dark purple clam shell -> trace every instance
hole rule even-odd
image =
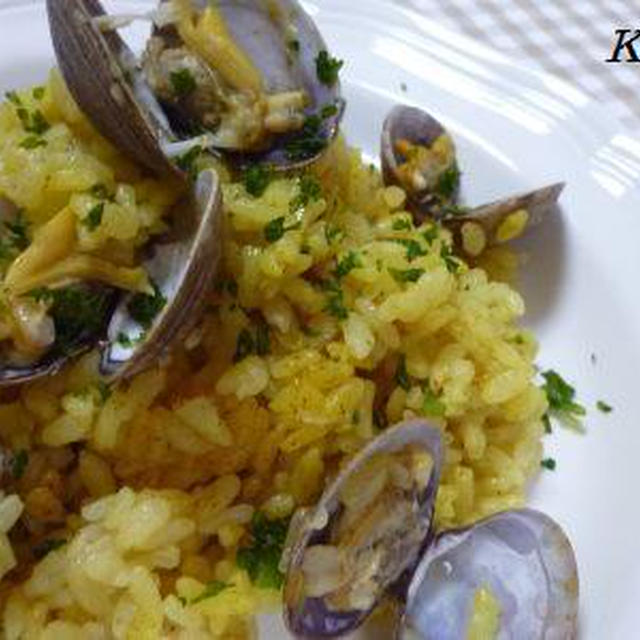
[[[433,459],[433,469],[427,486],[419,498],[419,519],[422,531],[417,542],[415,537],[398,538],[388,548],[389,560],[397,570],[397,577],[407,570],[413,568],[430,533],[436,493],[439,484],[442,461],[442,447],[440,430],[423,420],[415,419],[390,428],[364,448],[342,471],[321,497],[314,511],[306,519],[293,543],[287,570],[284,594],[284,610],[285,622],[292,633],[299,638],[328,638],[341,636],[353,630],[364,622],[371,610],[334,611],[320,598],[306,597],[295,576],[299,574],[305,551],[310,545],[321,544],[328,540],[330,532],[340,513],[339,495],[346,480],[359,470],[373,455],[398,451],[409,445],[417,445],[430,453]],[[328,514],[328,523],[323,529],[314,529],[308,524],[315,521],[324,514]],[[375,598],[376,604],[391,584],[382,584]]]
[[[458,640],[467,636],[467,627],[476,590],[485,587],[497,599],[500,609],[497,639],[570,640],[576,637],[579,589],[577,566],[572,546],[560,526],[545,514],[529,509],[502,512],[465,529],[447,531],[439,534],[425,552],[415,572],[407,594],[406,609],[396,639]]]

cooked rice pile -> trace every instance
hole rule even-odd
[[[336,468],[385,426],[409,416],[428,415],[443,429],[447,460],[437,502],[437,524],[449,528],[522,503],[527,483],[539,467],[545,397],[533,383],[536,342],[516,324],[525,307],[517,292],[451,256],[449,233],[428,223],[416,229],[403,209],[405,195],[396,188],[383,189],[379,173],[339,140],[306,177],[274,178],[260,198],[253,197],[221,167],[227,214],[224,241],[224,268],[202,325],[159,366],[108,392],[98,378],[96,354],[85,357],[59,375],[5,394],[0,409],[0,442],[9,450],[0,505],[0,598],[4,638],[242,638],[253,633],[252,613],[274,607],[280,595],[236,565],[236,550],[247,546],[252,519],[258,511],[270,519],[288,518],[297,506],[312,504]],[[0,191],[17,200],[30,220],[50,215],[98,182],[134,182],[142,177],[99,138],[73,106],[55,73],[48,86],[43,110],[67,148],[79,148],[64,162],[53,145],[17,151],[16,123],[0,109]],[[150,196],[168,204],[162,185],[145,181]]]

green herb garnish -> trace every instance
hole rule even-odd
[[[94,197],[98,199],[106,200],[111,199],[106,185],[101,183],[97,183],[90,188],[89,193]]]
[[[451,247],[445,244],[443,244],[441,248],[440,255],[443,260],[448,271],[452,273],[457,273],[460,267],[460,263],[458,259],[454,256],[453,251]]]
[[[44,97],[45,93],[45,87],[41,86],[40,86],[33,88],[32,94],[35,100],[40,100]]]
[[[197,174],[197,162],[203,150],[202,146],[197,145],[176,159],[176,165],[182,170],[187,173],[190,179],[195,179]]]
[[[96,385],[98,391],[100,395],[100,399],[103,406],[113,393],[113,391],[107,383],[100,379]]]
[[[413,239],[395,238],[394,237],[393,242],[403,245],[406,249],[406,257],[408,261],[413,261],[415,258],[427,255],[428,251],[417,241]]]
[[[19,211],[13,220],[4,223],[4,227],[8,232],[8,236],[7,240],[10,246],[19,251],[24,251],[30,244],[28,233],[29,222],[25,217],[22,211]]]
[[[328,244],[332,244],[333,240],[344,234],[343,230],[339,227],[335,226],[326,226],[325,231],[325,237]]]
[[[11,461],[10,468],[12,477],[17,480],[21,479],[24,474],[29,462],[29,455],[27,451],[23,449],[18,451],[13,457]]]
[[[255,346],[257,355],[262,356],[269,354],[271,349],[269,327],[266,322],[262,321],[257,324]]]
[[[570,385],[555,371],[550,370],[542,373],[542,377],[545,379],[545,383],[542,387],[546,394],[550,410],[559,414],[578,416],[584,416],[586,412],[585,408],[574,401],[575,397],[575,389]]]
[[[56,339],[55,348],[58,352],[65,351],[70,347],[77,344],[83,337],[97,335],[102,328],[110,303],[111,294],[107,291],[98,291],[82,285],[75,285],[57,289],[51,289],[44,287],[34,289],[26,295],[39,302],[44,302],[50,305],[49,313],[54,322]]]
[[[338,282],[332,280],[324,283],[324,289],[328,292],[327,299],[327,303],[323,310],[340,320],[346,320],[348,317],[348,311],[345,306],[344,301],[344,294]]]
[[[321,112],[320,112],[322,119],[328,119],[335,116],[339,113],[339,107],[335,104],[327,104],[322,107]]]
[[[434,225],[422,233],[422,235],[428,244],[431,245],[439,236],[439,229],[437,225]]]
[[[197,84],[195,79],[191,72],[188,69],[184,68],[183,69],[170,73],[170,80],[173,92],[176,97],[181,98],[187,97],[197,89]]]
[[[429,388],[425,388],[423,393],[424,397],[423,401],[422,410],[425,415],[433,417],[440,417],[445,415],[446,407],[444,403],[439,399],[437,395],[432,392]]]
[[[322,118],[317,115],[306,116],[303,126],[298,134],[287,142],[285,148],[288,158],[294,161],[301,161],[313,157],[322,151],[327,146],[327,140],[322,131]]]
[[[409,376],[406,366],[406,356],[402,355],[399,359],[395,374],[394,379],[397,385],[406,391],[409,391],[411,387]]]
[[[299,53],[300,49],[300,44],[299,40],[295,39],[290,39],[287,43],[288,48],[294,53]]]
[[[239,548],[236,557],[237,565],[242,569],[246,570],[252,582],[260,588],[271,589],[279,589],[282,585],[284,576],[279,569],[279,565],[289,525],[289,519],[269,520],[264,513],[257,511],[253,516],[250,533],[251,537],[250,545]]]
[[[191,600],[189,604],[193,605],[218,595],[225,590],[231,588],[231,585],[218,580],[213,581],[208,583],[207,584],[201,594]]]
[[[460,178],[460,172],[456,164],[443,172],[440,176],[436,184],[435,189],[436,193],[447,200],[452,197],[459,184]]]
[[[388,271],[397,282],[402,283],[416,283],[425,272],[425,270],[421,268],[416,268],[404,270],[389,268]]]
[[[25,138],[20,142],[19,146],[24,149],[31,150],[41,147],[47,146],[47,141],[41,137],[34,135],[30,135]]]
[[[104,203],[99,203],[92,208],[88,213],[84,219],[82,219],[82,224],[90,231],[94,231],[101,224],[105,206]]]
[[[264,237],[267,242],[272,243],[277,241],[282,238],[285,232],[284,222],[286,218],[282,217],[277,218],[272,220],[265,226],[264,231]]]
[[[321,50],[316,58],[316,69],[318,80],[323,84],[329,87],[331,87],[335,85],[338,79],[339,73],[345,62],[332,57],[326,50]]]
[[[399,231],[406,230],[410,231],[413,227],[412,222],[409,218],[399,218],[393,221],[392,228],[395,231]]]
[[[601,400],[598,400],[596,404],[598,410],[602,412],[603,413],[610,413],[613,411],[613,407]]]
[[[149,329],[158,313],[163,309],[167,302],[167,300],[162,293],[157,285],[152,282],[154,293],[150,295],[142,293],[135,294],[128,304],[127,308],[133,319],[141,325],[145,329]]]
[[[41,111],[37,110],[30,112],[25,107],[19,107],[16,111],[19,118],[25,131],[40,136],[50,129],[50,125],[43,115]]]
[[[551,458],[547,458],[542,460],[540,464],[544,468],[548,470],[553,471],[556,469],[557,464],[555,459]]]
[[[290,203],[290,210],[292,213],[301,208],[306,207],[311,201],[316,201],[322,197],[322,189],[320,183],[311,175],[305,174],[300,178],[299,185],[299,192]]]
[[[340,279],[346,276],[354,269],[362,267],[362,263],[357,253],[353,251],[349,251],[347,255],[338,262],[337,267],[334,273],[336,278]]]
[[[21,106],[22,102],[17,92],[15,91],[8,91],[4,93],[7,100],[16,106]]]
[[[272,178],[272,170],[268,165],[258,164],[253,164],[244,173],[243,180],[246,191],[252,196],[257,198],[263,195]]]
[[[233,359],[236,363],[241,361],[253,353],[255,348],[254,340],[252,334],[248,329],[244,328],[240,332],[237,337],[235,354]]]

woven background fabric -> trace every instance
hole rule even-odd
[[[584,91],[603,104],[631,131],[640,131],[640,63],[605,63],[617,38],[614,33],[615,29],[640,29],[640,0],[395,0],[398,4],[411,8],[451,29],[472,37],[499,50],[516,62],[552,73],[579,86]],[[640,39],[635,42],[636,51],[640,57]]]

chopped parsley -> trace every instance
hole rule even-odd
[[[214,581],[207,583],[201,594],[191,600],[189,604],[193,605],[218,595],[222,592],[231,587],[232,586],[224,582],[218,580],[214,580]]]
[[[45,93],[45,87],[42,86],[38,86],[33,89],[32,94],[35,100],[40,100],[44,97]]]
[[[90,188],[89,193],[93,196],[98,199],[106,200],[111,199],[106,185],[101,183],[97,183]]]
[[[460,178],[460,172],[456,164],[443,172],[438,179],[435,188],[437,194],[446,199],[451,198],[455,192],[459,184]]]
[[[596,404],[597,409],[603,413],[607,414],[612,412],[614,408],[602,400],[598,400]]]
[[[427,255],[428,251],[417,241],[413,239],[394,238],[393,241],[396,243],[403,245],[406,249],[406,257],[408,261],[413,261],[415,258]]]
[[[326,306],[324,307],[324,311],[340,320],[346,320],[348,317],[348,311],[345,306],[344,301],[344,294],[337,281],[330,281],[323,284],[328,293]]]
[[[251,539],[249,544],[240,548],[237,553],[236,558],[237,565],[248,573],[252,583],[261,588],[270,589],[279,589],[282,585],[284,577],[279,569],[279,565],[289,525],[289,519],[269,520],[263,512],[257,511],[253,516],[250,533]]]
[[[460,267],[460,263],[458,259],[454,257],[452,248],[444,243],[441,248],[440,255],[443,260],[448,271],[452,273],[457,273]]]
[[[322,119],[328,119],[335,116],[339,114],[339,107],[335,104],[327,104],[322,107],[321,111],[321,115]]]
[[[299,185],[299,193],[290,201],[290,211],[294,212],[302,208],[307,206],[310,202],[319,200],[322,196],[322,189],[320,183],[311,175],[305,174],[300,178]]]
[[[341,236],[344,236],[344,231],[340,227],[336,226],[331,226],[327,225],[325,229],[325,237],[328,244],[332,244],[333,240]]]
[[[389,268],[388,271],[397,282],[402,283],[416,283],[425,272],[425,270],[421,268],[416,268],[404,270]]]
[[[555,459],[551,458],[546,458],[541,461],[541,467],[550,471],[554,471],[556,468],[557,464]]]
[[[253,164],[244,173],[243,180],[246,191],[252,196],[257,198],[263,195],[272,178],[272,170],[268,165],[260,164]]]
[[[119,332],[116,339],[117,343],[123,347],[128,348],[132,348],[135,344],[141,340],[144,334],[142,334],[136,338],[133,338],[123,332]]]
[[[409,391],[411,387],[409,376],[406,366],[406,356],[402,355],[399,360],[394,377],[394,379],[397,385],[406,391]]]
[[[83,226],[85,226],[89,231],[93,231],[99,227],[102,221],[105,206],[104,203],[99,203],[94,206],[88,213],[82,221]]]
[[[24,149],[31,150],[41,147],[47,146],[47,141],[43,138],[36,135],[30,135],[25,138],[20,142],[19,146]]]
[[[183,69],[170,73],[170,81],[174,95],[179,98],[185,98],[192,94],[197,88],[197,84],[195,79],[191,72],[188,69],[184,68]]]
[[[33,548],[33,554],[36,559],[40,560],[45,557],[50,553],[64,546],[68,542],[64,539],[49,538],[37,544]]]
[[[248,329],[244,328],[240,332],[237,337],[235,354],[233,359],[236,363],[241,361],[253,353],[254,353],[255,346],[253,337],[251,333]]]
[[[457,217],[467,215],[469,212],[469,208],[463,206],[451,204],[445,204],[440,209],[440,215],[443,217]]]
[[[325,50],[321,50],[315,60],[316,66],[317,77],[320,82],[326,86],[331,87],[335,85],[338,80],[339,73],[345,62],[329,55],[329,53]]]
[[[300,41],[296,39],[292,39],[287,42],[287,45],[289,49],[289,50],[296,54],[299,53],[300,49]]]
[[[545,383],[542,387],[546,394],[550,410],[555,413],[569,415],[576,417],[585,415],[586,411],[583,406],[575,402],[575,389],[570,385],[555,371],[550,370],[542,373]]]
[[[338,262],[337,267],[334,273],[336,278],[340,279],[346,276],[354,269],[361,267],[362,263],[357,253],[353,251],[349,251],[347,255]]]
[[[267,242],[272,243],[277,241],[282,238],[285,232],[284,222],[285,220],[284,216],[271,220],[265,227],[264,230],[264,237]]]
[[[552,427],[550,418],[548,414],[549,413],[545,413],[542,418],[542,420],[544,428],[546,434],[551,434],[552,432]]]
[[[413,229],[412,221],[408,218],[402,217],[404,218],[399,218],[395,220],[392,225],[392,230],[397,231],[407,230],[409,231]]]
[[[166,298],[155,283],[151,283],[155,292],[151,295],[141,293],[135,294],[128,304],[127,308],[133,319],[141,325],[144,329],[149,329],[158,313],[163,309],[167,302]]]
[[[15,91],[8,91],[4,93],[7,100],[16,106],[21,106],[22,102],[17,92]]]
[[[56,351],[64,351],[76,344],[84,337],[97,335],[103,327],[106,314],[110,306],[111,293],[107,290],[95,290],[83,285],[74,285],[57,289],[51,289],[44,287],[32,290],[27,295],[37,301],[44,302],[50,305],[49,313],[54,322],[56,340],[55,345]]]
[[[176,159],[176,165],[183,171],[188,174],[188,178],[195,179],[197,172],[197,162],[203,150],[202,146],[197,145]]]
[[[257,355],[262,356],[269,354],[271,350],[270,333],[268,324],[263,320],[257,324],[255,344]]]
[[[424,231],[422,235],[427,243],[430,245],[436,240],[438,239],[439,235],[439,229],[437,225],[434,225],[425,231]]]
[[[18,451],[12,458],[10,468],[12,477],[17,480],[22,478],[28,465],[29,459],[29,455],[27,451],[23,449]]]
[[[38,136],[40,136],[50,129],[50,125],[40,110],[37,109],[32,112],[28,111],[25,107],[20,106],[15,110],[21,122],[23,129],[28,133],[32,133]]]
[[[326,148],[327,140],[322,130],[323,119],[315,113],[306,117],[299,134],[292,138],[286,143],[285,148],[288,158],[294,161],[302,161],[313,157]]]
[[[351,420],[352,424],[356,425],[360,423],[360,412],[357,408],[356,410],[353,410]]]
[[[5,222],[4,226],[8,234],[7,241],[11,247],[19,251],[24,251],[30,244],[28,233],[29,222],[24,216],[23,212],[19,211],[13,220]]]
[[[429,388],[425,388],[424,391],[422,411],[425,415],[433,417],[440,417],[445,415],[446,407],[444,403],[439,399],[437,395],[432,392]]]

